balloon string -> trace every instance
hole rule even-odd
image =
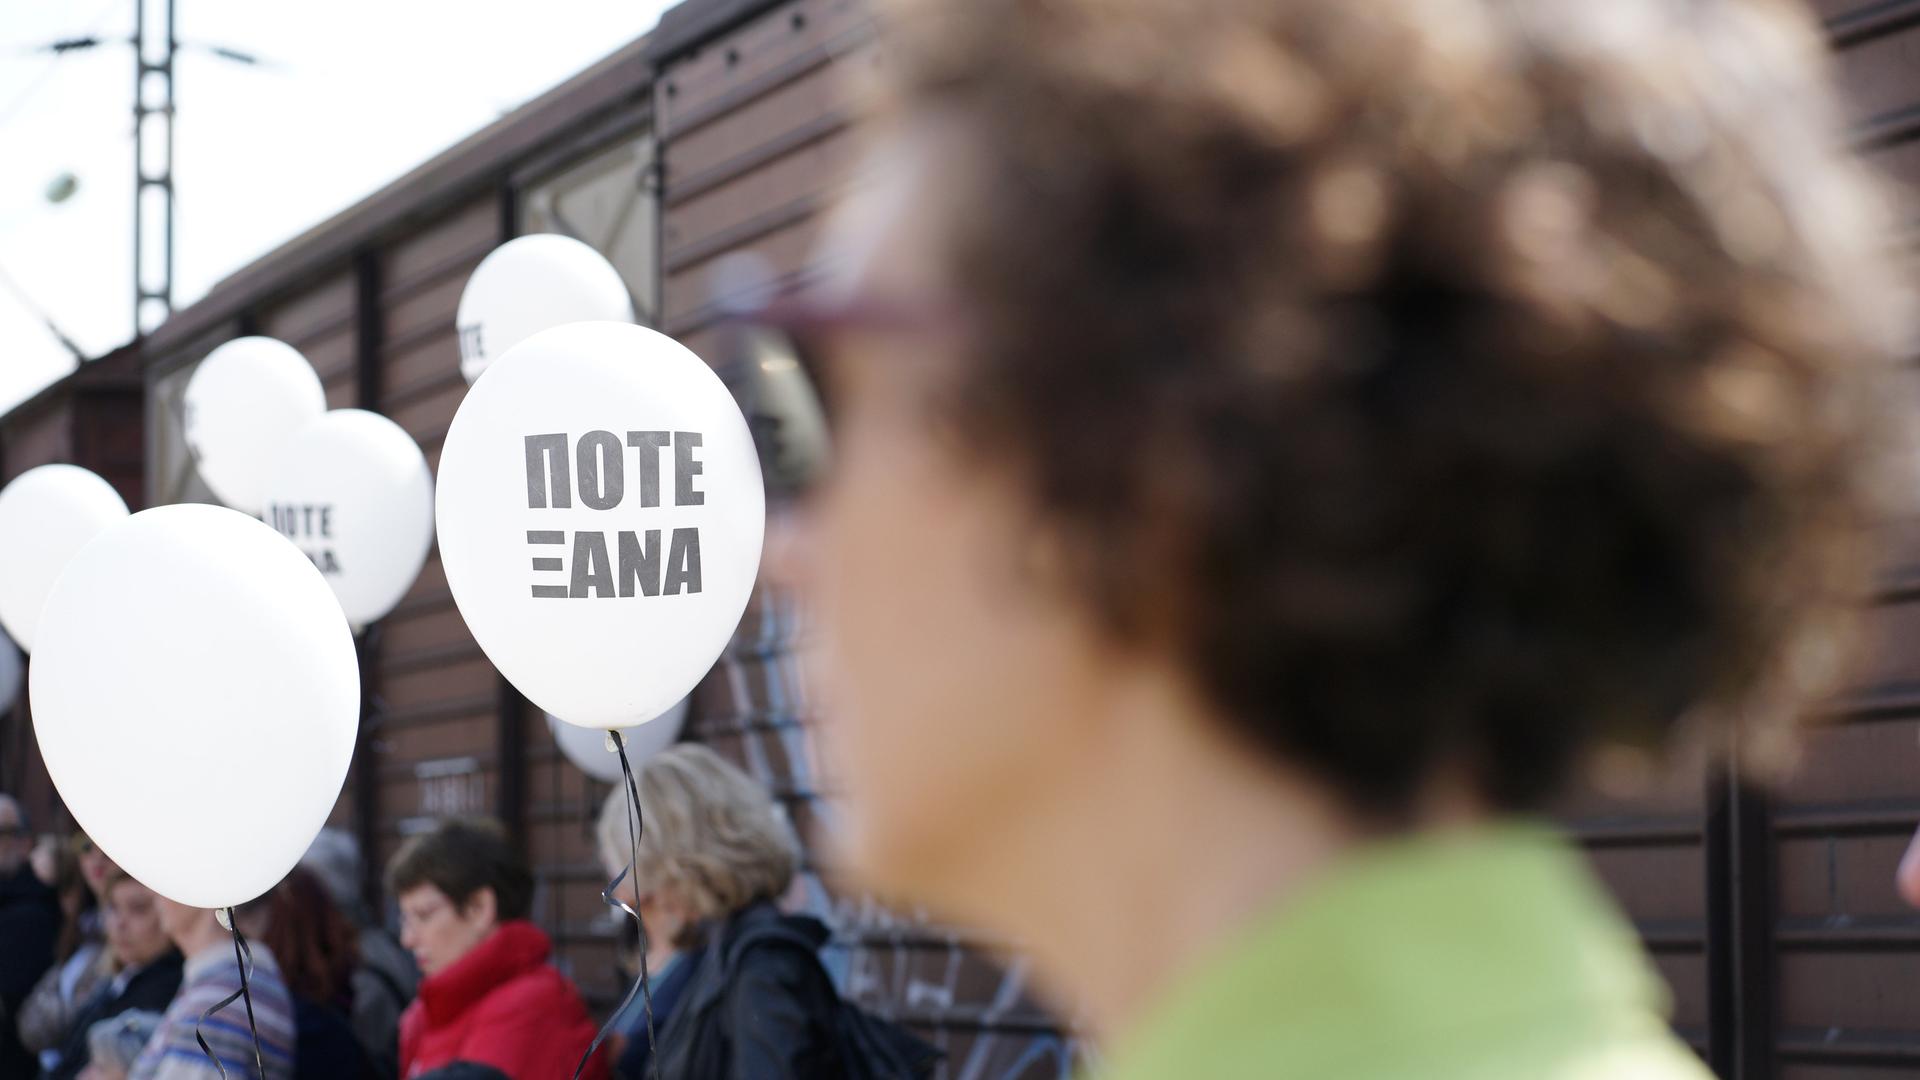
[[[250,979],[253,968],[253,960],[232,908],[224,909],[227,925],[234,938],[236,964],[240,980],[240,988],[202,1012],[195,1026],[195,1038],[204,1055],[214,1064],[222,1080],[227,1080],[228,1074],[224,1063],[212,1050],[200,1028],[215,1014],[238,1000],[244,1001],[256,1065],[256,1075],[263,1080],[266,1076],[259,1036],[250,994]]]
[[[624,912],[633,919],[638,931],[639,973],[635,984],[630,988],[605,1025],[600,1029],[575,1070],[574,1080],[579,1080],[588,1063],[634,1000],[636,992],[641,996],[645,1030],[648,1048],[648,1074],[655,1080],[659,1080],[659,1063],[647,959],[648,941],[644,922],[636,909],[616,896],[618,888],[631,875],[635,875],[635,890],[637,898],[638,843],[645,830],[636,782],[626,751],[624,736],[616,730],[608,732],[619,757],[627,800],[627,819],[631,850],[629,864],[617,874],[602,892],[602,902]]]

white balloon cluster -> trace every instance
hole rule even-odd
[[[453,598],[485,653],[548,717],[564,754],[595,777],[618,778],[603,729],[622,730],[630,760],[642,760],[679,736],[689,691],[719,657],[740,618],[758,571],[765,499],[751,434],[733,398],[703,361],[667,337],[635,326],[625,283],[607,262],[578,241],[536,235],[507,244],[483,261],[459,303],[463,374],[475,382],[446,437],[438,491],[420,446],[391,419],[360,409],[329,410],[314,368],[291,345],[259,336],[228,341],[204,358],[185,390],[184,436],[201,478],[226,506],[172,505],[133,514],[106,480],[70,464],[33,468],[0,491],[0,627],[34,657],[27,677],[36,734],[50,774],[77,823],[122,867],[160,893],[201,908],[239,905],[270,889],[300,857],[336,804],[357,739],[361,696],[354,632],[390,613],[414,584],[438,530]],[[14,645],[0,638],[0,691],[20,678]]]

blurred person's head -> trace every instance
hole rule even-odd
[[[55,892],[63,915],[61,928],[56,942],[55,956],[63,959],[71,955],[78,947],[83,937],[80,915],[95,906],[97,897],[83,878],[77,846],[70,840],[64,842],[53,835],[42,836],[32,855],[35,875]]]
[[[798,842],[784,816],[761,784],[705,746],[682,742],[655,755],[634,771],[642,818],[636,867],[616,893],[640,912],[650,942],[684,948],[694,943],[702,922],[724,917],[757,901],[778,899],[792,881],[798,862]],[[603,805],[596,832],[602,861],[612,876],[635,859],[626,791],[617,786]]]
[[[358,841],[352,834],[342,829],[329,827],[321,830],[301,860],[300,865],[313,874],[324,888],[336,907],[350,918],[358,921],[363,903],[361,888],[364,865]]]
[[[24,809],[12,795],[0,794],[0,876],[10,876],[19,872],[31,856],[35,842]]]
[[[848,855],[873,883],[959,916],[1024,931],[1089,864],[1202,853],[1236,830],[1284,830],[1243,873],[1276,877],[1367,835],[1538,808],[1601,745],[1666,750],[1682,733],[1772,750],[1799,707],[1834,681],[1873,562],[1865,538],[1881,424],[1876,378],[1906,309],[1884,259],[1877,191],[1846,152],[1823,75],[1822,42],[1806,15],[1787,2],[1304,0],[976,0],[882,4],[886,58],[863,185],[830,227],[826,281],[792,318],[822,361],[836,436],[833,470],[804,508],[796,554],[825,631],[827,742],[844,775]]]
[[[164,956],[172,947],[168,928],[163,921],[160,897],[138,881],[123,872],[116,872],[107,880],[105,926],[108,944],[119,966],[136,969]]]
[[[214,910],[187,905],[156,893],[155,901],[161,924],[168,937],[184,956],[190,958],[214,946],[224,946],[229,939],[229,931],[221,926]]]
[[[439,822],[433,829],[407,839],[387,868],[387,887],[399,905],[402,945],[411,951],[422,972],[430,977],[460,959],[494,932],[501,923],[528,917],[533,888],[532,875],[496,822],[474,819],[450,819]]]
[[[45,833],[38,837],[29,856],[29,863],[35,876],[44,884],[58,892],[62,883],[64,850],[59,838],[53,834]]]
[[[88,1066],[80,1075],[81,1080],[124,1080],[147,1043],[158,1029],[163,1018],[160,1013],[144,1010],[131,1010],[95,1023],[88,1028],[87,1041],[89,1052]]]
[[[59,895],[64,906],[77,906],[81,899],[89,895],[89,890],[82,876],[80,862],[75,845],[50,834],[41,836],[31,856],[36,876]]]
[[[117,869],[113,861],[84,833],[77,833],[70,839],[70,845],[78,864],[81,879],[94,896],[97,903],[104,904],[107,883]]]
[[[331,899],[320,878],[303,866],[297,866],[269,895],[265,910],[265,925],[258,935],[274,955],[287,986],[298,997],[314,1003],[330,1004],[343,996],[359,959],[358,930]]]

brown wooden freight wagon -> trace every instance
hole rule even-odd
[[[302,350],[321,372],[330,405],[372,408],[392,417],[420,441],[432,464],[464,390],[452,317],[467,274],[500,241],[524,232],[569,232],[605,251],[625,275],[644,319],[708,355],[718,344],[708,275],[724,255],[752,251],[790,284],[802,280],[822,211],[849,160],[847,75],[876,60],[863,6],[855,0],[685,0],[650,34],[238,273],[143,341],[64,381],[0,420],[0,467],[7,478],[44,461],[71,460],[110,475],[136,506],[206,498],[180,438],[178,403],[193,365],[221,341],[246,332],[274,335]],[[1644,793],[1585,794],[1563,812],[1636,922],[1674,990],[1676,1026],[1725,1077],[1871,1080],[1920,1075],[1920,918],[1893,895],[1892,869],[1920,817],[1920,522],[1889,522],[1897,547],[1874,616],[1880,632],[1876,658],[1809,743],[1799,777],[1770,795],[1693,768]],[[495,673],[464,628],[434,557],[404,602],[364,643],[368,723],[334,822],[358,832],[378,865],[408,830],[440,813],[483,812],[500,816],[525,846],[542,879],[536,916],[556,938],[559,959],[604,1010],[617,998],[613,921],[597,896],[603,882],[591,842],[591,816],[607,790],[561,760],[539,714]],[[858,999],[912,1022],[948,1049],[948,1078],[1063,1077],[1081,1060],[1078,1042],[1031,1001],[1022,962],[990,963],[976,936],[831,891],[810,863],[800,898],[836,923],[833,965]],[[792,604],[764,598],[748,615],[731,651],[696,693],[688,735],[711,744],[771,785],[802,828],[831,826],[807,749],[811,710],[792,656]],[[1814,0],[1829,29],[1859,142],[1893,175],[1920,183],[1920,0]],[[37,761],[24,699],[0,726],[0,789],[21,791],[44,822],[58,807]],[[1920,235],[1917,227],[1890,240],[1911,249]]]

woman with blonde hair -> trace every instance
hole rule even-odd
[[[602,809],[598,832],[601,855],[611,874],[635,864],[615,895],[641,915],[649,964],[671,961],[652,973],[652,1009],[661,1077],[839,1076],[833,1025],[838,995],[815,954],[828,932],[817,919],[782,914],[775,905],[792,881],[798,862],[798,843],[784,815],[764,787],[704,745],[680,744],[662,752],[634,771],[642,818],[636,851],[625,791],[616,788]],[[636,1078],[646,1074],[650,1042],[643,1019],[633,1024],[615,1075]]]

